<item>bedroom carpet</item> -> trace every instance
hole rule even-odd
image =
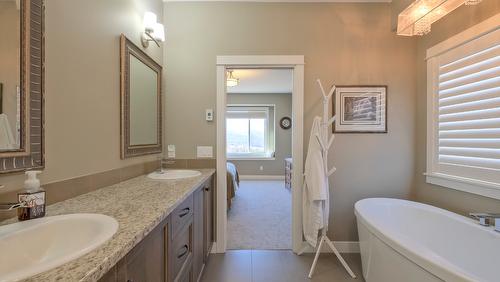
[[[228,213],[228,234],[227,249],[234,250],[249,250],[253,249],[268,250],[291,249],[291,192],[285,189],[284,181],[263,181],[241,181],[235,197],[232,202],[232,206]]]

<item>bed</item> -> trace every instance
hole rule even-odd
[[[227,162],[227,207],[228,211],[230,209],[232,200],[234,197],[239,185],[239,174],[236,167],[233,163],[229,162]]]

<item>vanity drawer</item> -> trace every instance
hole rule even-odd
[[[189,262],[187,264],[186,262],[185,268],[183,268],[174,281],[175,282],[193,282],[193,273],[191,265],[193,263]]]
[[[177,207],[171,214],[172,237],[175,237],[176,235],[183,227],[192,217],[193,213],[193,195],[191,194],[188,198]]]
[[[193,254],[193,219],[191,215],[188,222],[179,232],[173,239],[172,246],[172,250],[170,258],[171,260],[171,265],[172,277],[177,278],[182,271],[187,268],[191,268],[189,264],[192,264]],[[175,281],[178,279],[174,279]]]

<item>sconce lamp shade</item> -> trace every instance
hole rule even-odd
[[[157,22],[157,15],[151,12],[145,12],[143,22],[145,30],[141,37],[141,41],[144,48],[146,48],[149,46],[149,42],[152,41],[160,48],[160,42],[165,42],[165,30],[163,24]]]
[[[164,42],[165,40],[165,30],[163,24],[159,23],[156,23],[154,26],[154,31],[153,36],[157,41]]]
[[[151,12],[146,12],[144,15],[143,23],[146,32],[154,32],[155,28],[155,26],[157,23],[157,15]]]

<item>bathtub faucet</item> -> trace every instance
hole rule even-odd
[[[494,225],[495,231],[496,231],[500,232],[500,214],[482,213],[470,213],[469,216],[477,220],[478,220],[479,224],[485,226],[489,226]]]

